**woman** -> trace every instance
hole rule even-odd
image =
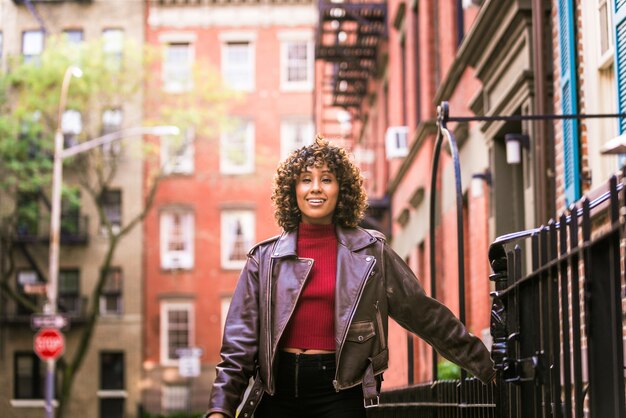
[[[363,418],[367,407],[377,405],[380,383],[388,362],[387,338],[388,314],[404,327],[427,341],[443,356],[465,368],[486,383],[492,380],[494,372],[489,352],[480,340],[469,333],[458,319],[442,304],[426,295],[414,274],[398,255],[386,244],[384,236],[376,231],[358,228],[366,207],[366,197],[358,168],[353,164],[344,150],[318,137],[314,144],[295,151],[278,167],[272,197],[277,221],[284,231],[281,235],[262,242],[251,249],[234,294],[226,321],[222,350],[207,415],[212,418],[233,417],[252,376],[254,381],[238,417],[273,418],[293,417],[340,418]]]

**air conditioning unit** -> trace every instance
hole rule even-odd
[[[385,137],[386,155],[387,159],[407,157],[408,153],[408,126],[392,126],[387,129]]]

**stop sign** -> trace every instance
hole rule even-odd
[[[52,328],[44,328],[36,333],[34,341],[34,350],[41,360],[55,360],[62,355],[65,347],[65,341],[63,336],[58,329]]]

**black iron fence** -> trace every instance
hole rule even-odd
[[[434,384],[412,386],[381,393],[380,407],[368,409],[368,417],[407,417],[596,418],[626,418],[624,375],[624,341],[626,334],[624,323],[624,308],[626,304],[626,168],[619,181],[613,176],[603,191],[599,191],[596,198],[583,198],[557,220],[551,220],[547,225],[498,237],[490,247],[489,258],[493,273],[490,278],[494,285],[491,320],[492,354],[497,370],[497,387],[486,386],[475,380],[437,381],[436,354],[433,358]],[[447,142],[451,151],[456,182],[458,242],[463,243],[462,200],[459,157],[454,135],[445,128],[449,109],[445,102],[438,109],[438,131],[432,167],[430,214],[430,243],[435,242],[434,224],[438,162],[442,144]],[[464,291],[463,248],[461,243],[458,253],[459,300],[461,320],[464,320]],[[431,251],[431,288],[435,290],[435,251]]]
[[[624,273],[626,266],[624,259],[626,200],[624,185],[613,176],[602,194],[595,199],[584,198],[556,221],[552,220],[545,226],[500,237],[490,246],[489,257],[493,272],[491,279],[494,283],[491,329],[493,340],[492,356],[496,364],[499,381],[497,399],[498,416],[516,418],[551,417],[625,418],[624,355]],[[523,249],[531,252],[526,256]]]
[[[494,387],[485,385],[475,379],[467,379],[462,382],[458,380],[442,380],[429,384],[418,385],[382,392],[379,407],[368,409],[368,418],[454,418],[458,417],[493,418],[497,417],[496,410]]]

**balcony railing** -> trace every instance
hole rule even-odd
[[[3,295],[0,291],[0,297],[6,297],[2,304],[0,311],[0,322],[7,325],[24,326],[30,324],[31,316],[34,313],[40,313],[42,312],[45,299],[44,295],[31,295],[27,296],[37,307],[36,312],[32,312],[10,297]],[[59,295],[58,300],[58,313],[69,318],[71,324],[80,324],[86,320],[87,304],[87,297],[83,296],[67,296]]]
[[[89,233],[89,217],[86,215],[62,215],[61,220],[61,233],[60,235],[61,243],[67,245],[84,245],[88,243]],[[32,243],[49,241],[50,237],[50,227],[49,218],[41,218],[35,222],[26,222],[17,224],[15,241],[21,243]]]

